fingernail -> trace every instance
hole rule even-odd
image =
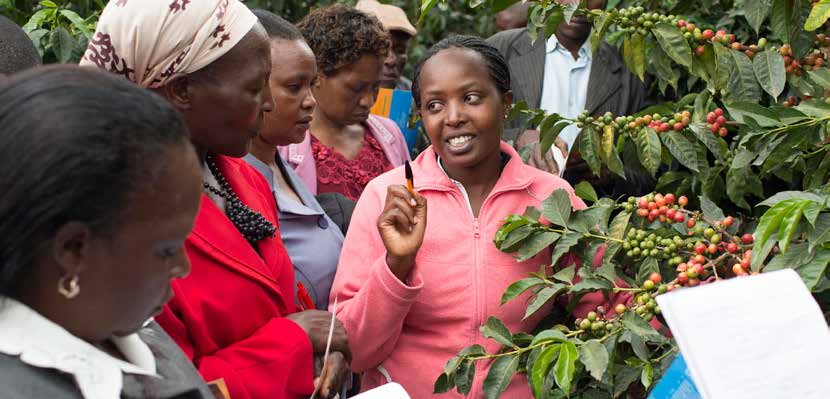
[[[412,206],[416,206],[417,204],[416,200],[413,198],[410,199],[410,203]]]

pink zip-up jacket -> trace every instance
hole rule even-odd
[[[356,372],[365,372],[362,389],[368,389],[388,382],[381,370],[387,372],[392,381],[400,383],[414,399],[432,397],[434,383],[441,373],[446,362],[466,346],[480,343],[491,353],[499,351],[500,343],[483,338],[478,329],[491,316],[497,316],[512,332],[531,331],[545,314],[544,310],[522,322],[529,294],[500,306],[501,295],[511,283],[526,277],[551,259],[549,249],[523,264],[494,247],[493,239],[504,218],[511,214],[522,214],[528,206],[540,207],[542,201],[558,188],[568,190],[573,208],[585,208],[583,201],[574,195],[572,187],[562,179],[524,164],[512,146],[502,143],[501,148],[510,158],[493,190],[484,201],[477,218],[473,217],[461,192],[439,167],[432,146],[423,152],[412,164],[415,189],[428,200],[427,226],[424,241],[416,257],[415,264],[406,285],[393,275],[385,262],[386,252],[377,228],[377,220],[383,209],[388,185],[406,184],[403,167],[387,172],[370,182],[357,204],[343,248],[329,303],[338,298],[337,317],[344,324],[354,356],[350,367]],[[531,398],[531,392],[524,376],[516,375],[504,394],[504,398]],[[574,313],[583,315],[600,304],[607,304],[600,293],[584,296]],[[483,397],[482,384],[491,362],[478,362],[471,397]],[[440,397],[462,397],[454,390]],[[613,303],[628,299],[614,294]]]
[[[401,166],[407,160],[411,159],[404,137],[396,123],[390,119],[371,114],[365,123],[369,130],[379,142],[387,158],[394,167]],[[313,195],[317,195],[317,179],[316,164],[312,150],[310,132],[307,130],[305,138],[302,142],[285,146],[277,147],[281,157],[291,165]]]

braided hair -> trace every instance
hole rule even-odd
[[[489,75],[498,90],[502,95],[511,90],[511,80],[509,68],[507,62],[497,49],[489,44],[478,36],[456,35],[444,39],[431,47],[427,52],[422,60],[416,65],[412,87],[412,94],[417,108],[421,108],[420,85],[420,77],[421,71],[424,65],[428,60],[442,51],[453,48],[467,49],[475,52],[479,54],[487,64]]]

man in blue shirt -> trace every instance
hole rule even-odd
[[[515,102],[524,101],[532,108],[541,108],[550,113],[554,112],[567,117],[576,118],[584,109],[593,115],[600,115],[610,111],[615,115],[627,115],[635,113],[643,107],[645,86],[636,76],[627,70],[618,50],[603,41],[595,53],[591,52],[589,38],[592,26],[585,15],[575,15],[569,24],[562,23],[554,34],[547,41],[542,37],[532,44],[526,28],[504,31],[493,36],[487,40],[498,49],[509,63],[513,80],[512,87]],[[537,146],[529,164],[543,170],[562,175],[573,184],[583,180],[592,181],[601,194],[635,193],[651,188],[653,181],[638,170],[626,170],[632,175],[627,183],[604,172],[600,180],[595,179],[585,163],[573,148],[580,131],[574,126],[564,129],[556,140],[555,147],[548,154],[539,154],[539,132],[535,130],[519,132],[515,125],[508,125],[505,131],[505,140],[513,140],[518,149],[530,144]],[[600,9],[605,7],[605,0],[587,0],[588,9]]]

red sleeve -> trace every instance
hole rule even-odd
[[[220,378],[224,380],[233,399],[284,398],[296,398],[309,396],[313,390],[313,354],[311,344],[305,332],[295,323],[285,318],[273,318],[245,339],[237,341],[231,345],[211,353],[200,353],[198,343],[192,339],[189,330],[193,328],[198,329],[203,326],[190,326],[184,321],[188,319],[186,305],[178,294],[175,299],[168,304],[156,320],[179,346],[194,364],[204,379],[209,382]]]

